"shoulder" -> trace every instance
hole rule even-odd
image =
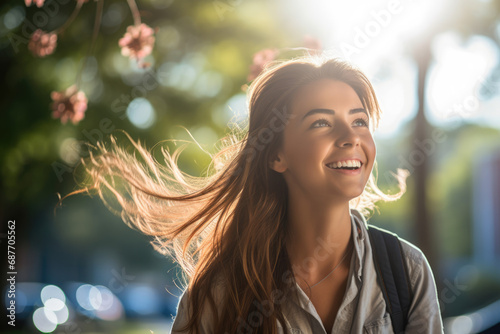
[[[434,280],[431,268],[427,259],[421,249],[412,243],[403,238],[399,237],[401,247],[402,251],[403,257],[406,263],[411,284],[412,288],[416,285],[416,281],[423,276],[427,276],[427,279],[432,279],[432,283],[434,283]]]
[[[421,249],[412,243],[390,231],[375,225],[370,224],[366,226],[368,226],[386,234],[388,234],[398,238],[401,249],[401,254],[404,262],[408,271],[409,278],[412,284],[412,287],[415,282],[417,276],[424,270],[430,270],[430,267],[426,258],[424,254]],[[368,233],[368,237],[370,238],[370,233]]]
[[[193,311],[191,305],[190,293],[189,288],[186,288],[180,297],[177,308],[177,312],[172,325],[172,334],[181,333],[186,333],[180,330],[187,324],[192,315]],[[214,324],[213,319],[214,310],[212,308],[209,301],[206,299],[203,305],[200,322],[200,329],[202,334],[207,333],[213,333]],[[223,290],[222,283],[219,281],[212,286],[212,295],[216,305],[221,305],[223,294]]]
[[[408,275],[408,277],[412,291],[423,289],[428,289],[435,290],[435,284],[434,277],[432,270],[426,257],[422,250],[414,244],[390,231],[373,225],[369,225],[376,229],[399,238],[399,243],[401,247],[401,253]]]
[[[439,302],[435,280],[432,270],[426,257],[422,251],[418,247],[404,239],[400,238],[400,242],[405,260],[407,264],[408,272],[410,279],[410,284],[413,296],[409,311],[409,322],[407,326],[407,332],[432,333],[444,333]]]
[[[191,305],[190,294],[188,289],[186,289],[181,296],[178,304],[177,311],[176,315],[172,324],[171,334],[187,334],[191,332],[184,330],[192,316],[193,312]],[[206,302],[204,305],[203,310],[199,324],[199,329],[201,334],[206,334],[213,333],[213,327],[214,327],[211,308],[206,306],[210,303]]]
[[[427,321],[434,315],[438,329],[441,324],[439,318],[440,310],[434,274],[425,255],[418,247],[404,239],[400,238],[402,249],[407,266],[413,298],[410,308],[410,313],[414,312]]]
[[[412,295],[410,307],[408,311],[409,317],[406,332],[411,333],[417,332],[426,334],[435,333],[443,333],[442,319],[440,315],[440,309],[435,280],[432,270],[426,257],[421,249],[407,240],[398,236],[402,257],[408,273],[408,278]],[[394,235],[391,231],[383,230]]]

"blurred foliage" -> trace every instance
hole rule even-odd
[[[76,20],[58,39],[58,44],[54,54],[41,59],[33,57],[24,43],[19,43],[16,48],[8,41],[25,40],[23,23],[12,31],[4,31],[1,44],[3,91],[1,102],[7,121],[1,125],[3,139],[0,145],[0,155],[5,163],[2,167],[2,184],[6,203],[15,203],[25,206],[34,204],[38,196],[45,196],[48,187],[62,192],[72,186],[71,173],[63,173],[63,184],[55,187],[58,181],[51,163],[64,163],[60,157],[61,144],[68,138],[95,141],[108,135],[99,123],[104,119],[110,120],[105,129],[124,129],[136,139],[140,138],[150,145],[166,138],[191,139],[188,135],[175,126],[182,125],[191,131],[204,126],[213,132],[209,139],[214,140],[224,134],[229,116],[225,104],[230,97],[242,92],[240,87],[245,83],[253,53],[263,48],[295,45],[302,40],[290,41],[276,24],[265,2],[247,2],[237,5],[247,7],[244,11],[235,11],[231,6],[222,11],[217,9],[212,2],[196,1],[140,1],[139,6],[143,22],[159,29],[153,54],[145,60],[152,63],[151,69],[141,70],[135,63],[120,55],[118,40],[133,21],[125,1],[110,1],[105,3],[102,27],[94,49],[93,57],[87,60],[81,89],[90,97],[85,119],[77,125],[61,125],[59,121],[51,118],[50,91],[62,90],[74,83],[78,71],[85,59],[94,20],[95,3],[86,3]],[[146,97],[156,111],[156,122],[148,129],[135,128],[125,116],[127,104],[135,97]],[[0,14],[4,15],[14,7],[26,12],[26,21],[31,22],[36,14],[44,11],[33,6],[26,8],[16,0],[2,3]],[[58,6],[60,12],[50,18],[44,30],[53,29],[61,25],[74,6],[73,2]],[[186,163],[200,154],[186,149],[185,160],[180,160],[185,170],[195,175],[205,167]],[[212,82],[221,89],[210,92]],[[248,16],[239,18],[241,12]],[[122,19],[109,19],[116,16]]]
[[[445,139],[443,143],[436,144],[433,153],[429,155],[431,166],[431,173],[427,182],[427,193],[429,205],[439,238],[440,253],[445,258],[452,258],[472,256],[472,241],[470,237],[472,233],[472,189],[474,160],[481,155],[498,150],[500,139],[500,130],[464,123],[459,127],[452,129],[441,129]],[[379,186],[389,193],[394,193],[398,190],[396,181],[389,172],[395,172],[397,168],[402,168],[401,159],[407,159],[411,152],[408,148],[410,144],[410,137],[403,137],[398,140],[377,140],[378,154]],[[414,241],[410,228],[416,224],[408,213],[412,211],[413,180],[410,174],[407,184],[407,191],[398,202],[380,202],[378,206],[380,211],[380,215],[375,215],[372,219],[407,238]]]

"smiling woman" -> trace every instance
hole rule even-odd
[[[252,83],[248,91],[249,127],[240,140],[235,134],[225,138],[226,147],[213,157],[214,173],[206,178],[195,178],[182,173],[176,164],[177,152],[172,155],[164,151],[167,167],[159,165],[141,145],[133,142],[144,164],[137,161],[137,156],[113,144],[111,151],[100,145],[101,154],[92,155],[87,167],[92,183],[81,191],[95,189],[106,203],[105,190],[110,190],[120,205],[123,219],[144,233],[155,237],[157,249],[176,258],[188,276],[189,283],[181,297],[171,333],[389,333],[398,331],[392,312],[395,306],[384,299],[390,287],[377,280],[377,269],[389,263],[374,262],[372,245],[365,217],[379,200],[397,200],[405,190],[405,173],[399,175],[401,193],[389,196],[378,189],[372,171],[375,164],[376,149],[372,134],[381,113],[373,88],[363,73],[344,60],[315,57],[273,62]],[[401,239],[401,253],[412,298],[404,312],[407,317],[406,332],[442,333],[442,324],[433,275],[425,257],[417,247]],[[390,252],[391,265],[396,254]],[[123,182],[114,183],[116,177]]]
[[[286,181],[289,194],[289,202],[293,207],[297,207],[294,202],[304,203],[306,199],[324,208],[325,203],[333,203],[342,200],[348,205],[348,201],[361,195],[370,176],[374,164],[376,151],[370,128],[370,117],[357,94],[352,87],[341,81],[329,79],[319,79],[303,87],[296,93],[291,101],[292,117],[284,132],[284,144],[273,169],[281,173]],[[353,164],[360,164],[355,169]],[[328,227],[333,225],[324,223]]]

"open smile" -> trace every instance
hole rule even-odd
[[[328,168],[341,173],[349,175],[355,175],[359,174],[363,165],[363,164],[360,160],[356,159],[351,159],[349,160],[344,160],[330,163],[326,164]]]

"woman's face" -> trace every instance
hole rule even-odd
[[[370,119],[368,111],[364,109],[360,99],[352,87],[343,82],[329,79],[320,79],[300,89],[294,96],[291,102],[290,117],[285,127],[283,146],[278,153],[279,161],[275,160],[271,165],[273,169],[283,174],[288,186],[289,192],[298,192],[309,199],[314,198],[344,200],[350,200],[361,195],[371,173],[376,155],[376,149],[370,128]]]

